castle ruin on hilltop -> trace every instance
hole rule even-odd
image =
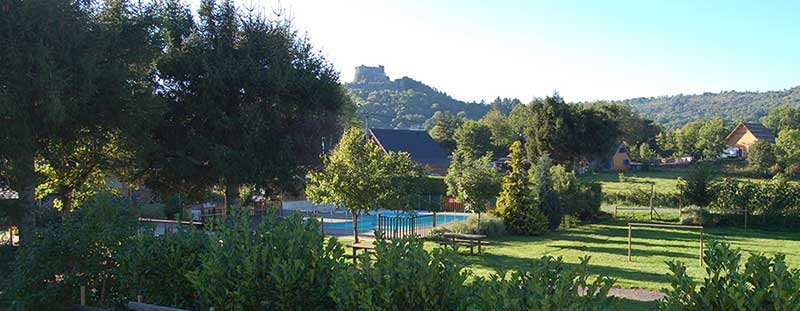
[[[389,78],[385,73],[383,64],[376,67],[363,65],[355,67],[355,75],[352,84],[383,84],[391,82]]]

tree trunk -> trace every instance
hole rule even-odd
[[[62,212],[63,217],[66,218],[71,214],[73,202],[72,195],[72,190],[68,189],[61,189],[61,191],[59,191],[59,198],[61,202]]]
[[[18,178],[19,189],[17,189],[19,196],[18,205],[16,208],[20,209],[22,217],[21,221],[17,226],[20,238],[20,245],[30,240],[30,236],[31,231],[35,226],[35,187],[36,187],[35,176],[34,157],[33,153],[20,156],[19,161],[20,168]]]
[[[239,196],[239,183],[230,182],[226,184],[225,192],[226,204],[226,208],[229,212],[231,208],[239,207],[241,202]]]
[[[480,232],[481,217],[481,213],[479,211],[477,214],[477,223],[476,234],[480,234],[481,230]]]
[[[357,224],[358,214],[357,212],[353,212],[352,215],[353,230],[354,236],[354,243],[359,243],[358,231]]]

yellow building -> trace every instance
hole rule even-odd
[[[741,158],[746,158],[750,147],[757,141],[764,141],[775,144],[775,136],[766,127],[759,123],[740,123],[726,138],[727,153],[734,154]]]
[[[613,149],[612,149],[610,157],[606,166],[606,169],[615,171],[620,172],[624,172],[629,170],[632,162],[629,154],[629,150],[627,145],[622,141],[621,143],[615,144]]]

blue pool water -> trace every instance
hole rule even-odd
[[[370,232],[376,230],[378,226],[378,215],[360,215],[358,218],[358,232]],[[437,226],[459,221],[464,221],[470,217],[467,215],[436,214],[436,222]],[[416,213],[415,227],[418,228],[433,227],[433,216],[429,213]],[[352,220],[335,223],[330,223],[326,222],[324,225],[325,229],[344,230],[352,230]],[[403,212],[394,213],[394,212],[380,214],[382,215],[392,217],[398,216],[402,218],[407,218],[411,216],[410,214]],[[392,229],[391,222],[389,222],[386,227],[387,231]]]

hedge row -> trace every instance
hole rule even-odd
[[[33,240],[24,244],[17,253],[12,276],[14,282],[4,289],[1,301],[11,302],[0,309],[17,310],[65,310],[78,301],[80,285],[86,285],[88,304],[109,309],[122,309],[123,303],[141,294],[147,303],[196,310],[207,310],[210,306],[230,310],[395,310],[576,309],[614,309],[617,300],[606,296],[614,281],[605,277],[590,277],[586,260],[578,266],[564,264],[560,258],[544,257],[510,275],[473,278],[455,258],[456,254],[449,248],[424,249],[422,241],[415,239],[390,241],[377,240],[377,258],[361,255],[358,267],[344,257],[344,250],[335,238],[325,238],[316,220],[305,220],[298,214],[285,219],[267,217],[256,225],[242,212],[208,228],[209,233],[187,228],[156,238],[138,230],[138,225],[124,204],[108,196],[99,196],[89,201],[62,223],[55,223],[37,232]],[[589,295],[579,295],[579,289],[589,289]]]

